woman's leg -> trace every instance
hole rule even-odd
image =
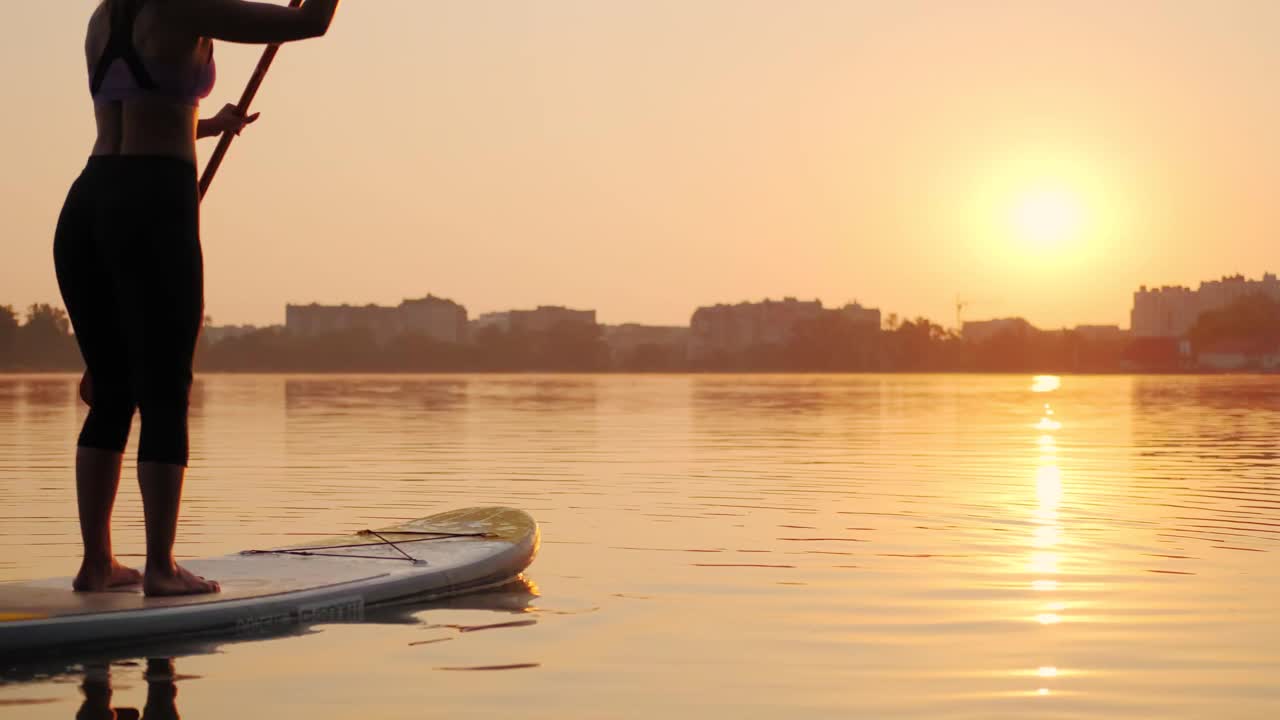
[[[122,456],[134,410],[128,394],[128,378],[118,346],[122,336],[117,319],[110,277],[97,259],[96,236],[97,169],[91,166],[73,185],[58,221],[54,244],[55,266],[62,295],[75,331],[75,337],[87,366],[102,378],[101,402],[89,411],[79,439],[75,464],[77,501],[83,545],[83,562],[72,584],[77,591],[99,591],[142,581],[139,572],[119,565],[112,551],[110,521],[120,477]]]
[[[144,586],[147,595],[177,595],[216,592],[220,590],[218,583],[196,576],[177,564],[173,551],[176,537],[185,470],[184,466],[170,463],[138,461],[138,474],[145,512],[147,557]]]
[[[76,458],[77,499],[84,552],[81,566],[73,582],[73,589],[83,592],[101,591],[116,587],[135,585],[142,581],[141,573],[120,564],[113,555],[110,522],[121,471],[123,453],[87,447],[78,447]]]
[[[138,456],[138,474],[146,522],[147,558],[143,588],[148,595],[174,595],[218,592],[218,584],[190,574],[175,562],[174,550],[185,471],[189,455],[187,418],[194,352],[203,316],[203,268],[199,237],[198,199],[194,168],[176,161],[141,158],[129,165],[130,178],[125,184],[132,194],[122,202],[117,226],[125,230],[118,238],[118,254],[112,264],[117,273],[117,286],[124,288],[124,316],[133,394],[142,419]],[[94,376],[95,404],[98,377]]]

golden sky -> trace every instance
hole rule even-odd
[[[327,38],[283,49],[258,99],[263,118],[236,143],[203,209],[207,307],[217,323],[282,323],[285,302],[392,303],[431,292],[481,312],[550,303],[597,310],[601,321],[685,324],[697,305],[792,295],[838,305],[854,299],[890,312],[954,324],[957,295],[970,302],[966,319],[1021,314],[1040,326],[1127,322],[1132,292],[1139,284],[1189,283],[1238,272],[1253,276],[1279,268],[1280,189],[1280,3],[1273,0],[794,0],[467,0],[347,0]],[[59,207],[92,142],[92,119],[80,46],[92,0],[13,3],[0,34],[5,100],[0,119],[0,213],[5,219],[0,305],[59,300],[51,260],[51,233]],[[220,83],[206,110],[236,99],[261,50],[224,44],[218,48]]]

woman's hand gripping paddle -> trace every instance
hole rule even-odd
[[[243,93],[237,108],[241,117],[247,117],[250,106],[258,91],[280,47],[278,43],[266,48]],[[234,133],[226,132],[221,137],[213,153],[207,163],[199,183],[200,197],[204,198],[212,181],[235,137]],[[300,7],[302,0],[291,0],[289,7]]]

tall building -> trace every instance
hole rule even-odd
[[[1168,286],[1149,289],[1144,285],[1135,293],[1131,317],[1131,332],[1138,337],[1182,337],[1192,328],[1202,313],[1223,308],[1246,295],[1262,293],[1280,302],[1280,282],[1275,274],[1266,273],[1261,280],[1250,280],[1241,275],[1224,277],[1219,280],[1202,282],[1197,290],[1181,286]]]
[[[330,306],[315,304],[286,306],[286,328],[289,333],[304,336],[312,336],[355,329],[369,329],[379,345],[400,334],[422,334],[442,342],[462,342],[466,339],[467,325],[467,311],[464,307],[450,300],[429,295],[424,298],[404,301],[395,307],[373,305],[357,306],[346,305]]]
[[[865,308],[855,303],[833,310],[824,309],[821,301],[800,301],[793,297],[787,297],[780,301],[767,300],[755,303],[745,302],[733,305],[722,304],[698,308],[692,316],[688,344],[688,354],[691,359],[698,359],[719,352],[738,352],[755,345],[783,344],[789,340],[796,326],[805,321],[815,319],[826,313],[839,313],[862,325],[880,329],[880,310]]]
[[[866,308],[855,302],[847,304],[842,308],[837,311],[851,320],[854,324],[867,326],[876,328],[880,328],[882,323],[881,316],[881,311],[877,308]]]
[[[425,298],[403,301],[398,308],[402,332],[422,334],[442,342],[461,343],[467,340],[468,319],[466,308],[450,300],[439,298],[429,294]]]
[[[1190,328],[1198,317],[1200,304],[1197,293],[1183,286],[1168,286],[1150,289],[1143,285],[1134,295],[1130,326],[1132,334],[1136,337],[1178,337],[1184,335]]]

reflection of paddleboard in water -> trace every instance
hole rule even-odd
[[[222,583],[222,593],[179,597],[147,598],[137,588],[114,592],[72,593],[69,578],[0,584],[0,657],[77,646],[131,643],[161,637],[220,630],[255,631],[288,624],[362,619],[365,608],[451,596],[507,584],[531,563],[539,545],[538,525],[527,513],[509,508],[471,508],[444,513],[388,528],[273,550],[253,550],[230,556],[186,561],[184,567]]]

